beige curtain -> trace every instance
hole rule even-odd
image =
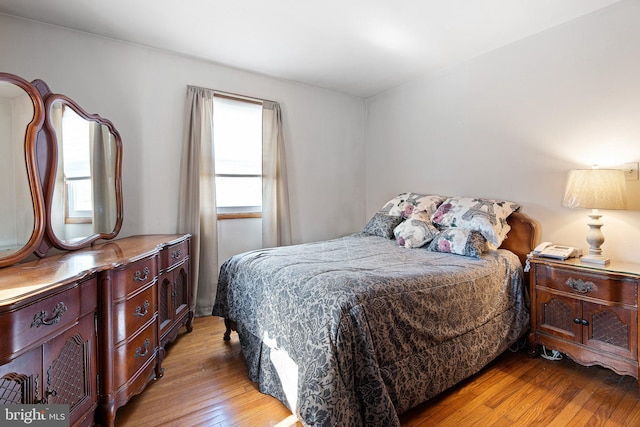
[[[262,229],[262,241],[263,247],[271,247],[287,245],[291,245],[291,232],[288,190],[282,122],[282,116],[280,104],[264,100],[263,105],[263,184]]]
[[[192,234],[191,255],[192,285],[192,299],[191,304],[197,316],[211,315],[217,284],[218,267],[217,240],[217,217],[215,199],[213,136],[213,90],[189,86],[187,92],[183,154],[182,155],[178,221],[178,231]]]
[[[90,129],[90,143],[91,163],[90,163],[93,198],[93,229],[94,233],[111,233],[114,229],[117,219],[117,203],[115,191],[115,169],[117,148],[113,136],[107,126],[101,124],[96,122],[91,122]]]

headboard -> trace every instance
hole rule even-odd
[[[525,214],[518,212],[513,212],[507,219],[507,223],[512,227],[500,248],[509,250],[515,253],[520,259],[524,267],[527,256],[533,249],[537,243],[538,239],[538,227],[535,221]]]

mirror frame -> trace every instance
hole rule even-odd
[[[83,109],[72,99],[62,94],[54,94],[49,91],[44,95],[45,103],[46,119],[44,127],[48,142],[48,149],[49,157],[46,175],[43,183],[45,206],[47,214],[45,239],[36,252],[38,256],[44,256],[51,246],[64,250],[76,250],[87,246],[99,239],[109,240],[115,238],[121,230],[123,219],[122,174],[122,141],[119,133],[112,122],[97,115],[88,113]],[[95,233],[73,243],[69,243],[58,238],[53,231],[51,216],[51,207],[54,193],[57,168],[58,145],[56,133],[51,122],[50,110],[56,101],[62,102],[74,110],[80,117],[107,127],[114,137],[116,145],[115,184],[115,191],[117,216],[114,228],[110,233]],[[40,86],[41,93],[47,86],[42,82]]]
[[[0,257],[0,267],[8,266],[16,263],[22,260],[31,254],[35,250],[42,239],[45,231],[45,219],[42,188],[40,180],[38,178],[36,152],[36,139],[44,121],[44,111],[43,100],[35,86],[30,83],[26,80],[18,76],[8,73],[0,72],[0,81],[9,82],[21,88],[28,94],[32,101],[34,109],[34,114],[31,122],[27,124],[25,134],[24,149],[25,163],[34,213],[34,229],[29,239],[22,248],[8,256],[4,257]]]

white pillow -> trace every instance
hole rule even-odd
[[[506,220],[509,215],[519,209],[519,205],[515,203],[507,201],[487,199],[458,197],[454,197],[447,200],[441,204],[431,218],[432,222],[440,228],[451,227],[473,230],[480,232],[487,240],[490,243],[496,247],[500,246],[510,228]]]
[[[460,255],[471,257],[478,258],[487,250],[487,240],[478,231],[458,228],[447,228],[434,237],[428,248],[430,251],[450,253]]]
[[[416,218],[410,217],[405,221],[398,225],[394,230],[394,235],[398,243],[398,245],[407,248],[416,248],[421,247],[430,242],[439,232],[437,228],[432,225],[430,221],[426,222]]]
[[[401,216],[405,218],[409,217],[415,212],[427,212],[430,217],[433,214],[441,203],[446,199],[446,197],[435,195],[426,195],[414,193],[403,193],[388,202],[380,211],[392,216]]]

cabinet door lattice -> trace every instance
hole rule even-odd
[[[45,393],[48,397],[47,402],[51,404],[65,404],[69,405],[71,410],[89,394],[88,385],[86,360],[88,359],[88,345],[79,334],[75,334],[67,340],[59,356],[47,370],[47,385]]]
[[[0,378],[0,405],[21,404],[29,403],[28,401],[31,394],[30,389],[31,382],[29,376],[15,373],[9,373]]]

